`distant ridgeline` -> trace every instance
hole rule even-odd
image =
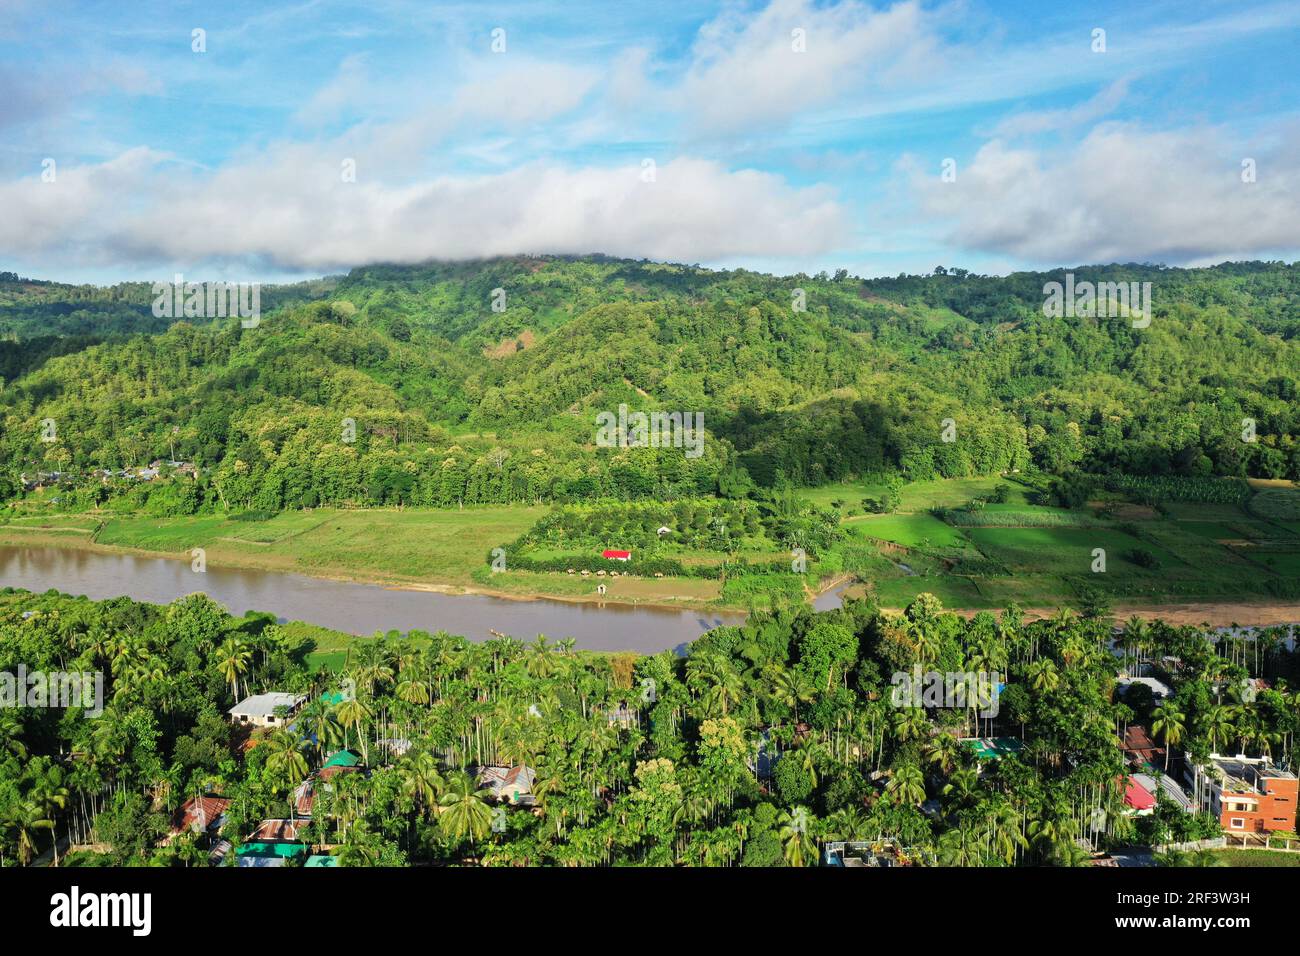
[[[0,277],[0,498],[59,490],[60,506],[77,507],[116,498],[158,514],[356,504],[429,505],[746,495],[787,483],[807,485],[897,473],[909,481],[1038,469],[1049,475],[1300,477],[1300,268],[1282,263],[1241,263],[1196,270],[1127,265],[985,278],[959,270],[865,281],[844,274],[788,277],[601,258],[528,257],[466,263],[365,267],[342,276],[261,289],[261,324],[247,329],[236,319],[156,316],[149,282],[100,288]],[[1082,313],[1046,315],[1044,286],[1150,282],[1150,322]],[[597,421],[615,418],[621,406],[699,423],[703,442],[599,442]]]

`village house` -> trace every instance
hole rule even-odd
[[[287,860],[308,855],[310,849],[299,837],[298,821],[282,819],[262,820],[260,825],[236,851],[237,866],[241,868],[255,867],[259,868],[284,866]]]
[[[1130,778],[1155,798],[1162,795],[1185,812],[1192,812],[1194,808],[1192,801],[1185,791],[1178,785],[1172,777],[1162,774],[1134,773]]]
[[[1134,777],[1130,776],[1124,779],[1125,789],[1124,801],[1127,808],[1125,813],[1129,815],[1142,816],[1152,814],[1157,804],[1157,800],[1154,794],[1140,783]]]
[[[286,693],[269,692],[248,697],[227,711],[233,724],[257,727],[276,727],[284,725],[291,716],[306,700],[305,696]],[[286,708],[287,715],[282,717],[276,712],[281,708]]]
[[[631,556],[631,551],[614,549],[605,549],[602,553],[602,557],[607,559],[628,562]]]
[[[618,706],[607,711],[607,722],[610,727],[618,726],[624,729],[628,729],[635,726],[639,723],[637,711],[629,706],[626,701],[621,701]]]
[[[311,818],[317,793],[322,786],[328,788],[332,779],[342,773],[359,772],[362,768],[359,756],[351,750],[340,750],[331,756],[320,769],[303,780],[295,791],[293,804],[295,817]]]
[[[1165,760],[1165,750],[1152,739],[1148,730],[1143,724],[1128,724],[1124,732],[1123,749],[1130,764],[1137,766],[1163,767]]]
[[[208,795],[189,799],[180,807],[174,817],[169,840],[185,832],[190,832],[205,836],[212,836],[219,832],[225,821],[225,812],[231,801],[221,796]]]
[[[477,775],[478,786],[491,790],[494,799],[515,804],[530,805],[535,801],[530,791],[535,778],[534,770],[524,765],[515,767],[488,766],[479,768]]]

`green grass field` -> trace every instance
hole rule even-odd
[[[846,525],[854,535],[886,541],[908,547],[961,548],[967,545],[966,539],[956,529],[927,513],[872,516],[853,520]]]
[[[482,565],[489,550],[504,540],[512,540],[534,523],[543,512],[543,508],[495,506],[457,510],[391,510],[286,512],[263,522],[231,520],[222,516],[171,518],[115,518],[108,521],[96,540],[98,544],[163,552],[184,552],[196,547],[204,547],[211,562],[330,574],[358,573],[374,578],[468,585],[474,569]]]
[[[1041,572],[1064,574],[1091,573],[1094,549],[1105,549],[1108,573],[1135,573],[1144,571],[1123,557],[1133,549],[1143,549],[1152,553],[1167,567],[1181,564],[1180,560],[1167,550],[1113,529],[1031,528],[969,528],[970,537],[981,552],[1010,567],[1031,569]]]
[[[1029,504],[1024,486],[998,477],[927,482],[904,486],[899,513],[845,515],[845,538],[814,562],[807,584],[848,572],[887,607],[905,606],[920,592],[933,592],[950,608],[1002,607],[1012,602],[1035,607],[1076,602],[1083,586],[1099,587],[1117,600],[1136,605],[1200,600],[1268,602],[1300,581],[1300,523],[1258,513],[1261,509],[1282,515],[1295,488],[1265,487],[1252,499],[1251,510],[1233,505],[1170,504],[1161,512],[1122,501],[1108,502],[1109,511],[1062,509]],[[104,513],[86,515],[10,512],[0,519],[0,544],[77,547],[93,539],[95,545],[177,554],[202,546],[210,563],[402,584],[487,588],[522,596],[591,597],[592,579],[560,572],[490,572],[485,561],[490,549],[515,540],[550,510],[543,506],[494,506],[452,510],[317,510],[288,512],[261,521],[212,516],[161,518]],[[609,601],[731,607],[762,605],[765,589],[776,595],[800,586],[795,580],[754,578],[722,584],[709,578],[606,578]],[[800,490],[799,495],[821,506],[843,499],[847,510],[882,491],[864,482]],[[954,508],[992,492],[999,483],[1011,488],[1010,501],[940,519],[926,509]],[[753,563],[784,559],[786,553],[759,535],[740,552]],[[723,553],[694,547],[671,554],[688,564],[717,564]],[[1093,550],[1106,550],[1106,574],[1092,574]],[[564,548],[546,544],[534,550],[538,558],[566,556]],[[1153,555],[1157,566],[1148,568],[1134,558],[1137,550]]]

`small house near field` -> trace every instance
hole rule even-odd
[[[607,549],[602,552],[602,557],[612,560],[625,561],[630,560],[631,552],[627,550]]]
[[[257,727],[276,727],[284,725],[294,712],[302,705],[306,698],[302,695],[272,692],[251,696],[240,702],[228,711],[233,724]],[[286,708],[288,716],[282,718],[277,713],[278,708]]]

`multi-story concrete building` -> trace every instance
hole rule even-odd
[[[1297,795],[1299,783],[1295,774],[1275,766],[1266,758],[1232,757],[1210,754],[1208,766],[1189,768],[1193,790],[1202,806],[1218,817],[1225,831],[1263,833],[1295,830],[1297,826]]]

